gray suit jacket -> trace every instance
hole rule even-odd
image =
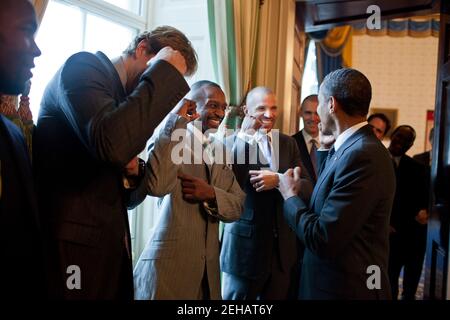
[[[173,129],[186,128],[186,120],[171,114],[152,137],[148,162],[147,192],[151,195],[160,197],[157,221],[153,231],[138,261],[134,271],[135,299],[197,299],[203,276],[206,271],[211,299],[220,299],[219,244],[219,220],[226,222],[238,219],[242,211],[245,196],[238,184],[231,169],[225,164],[215,164],[208,166],[203,162],[190,164],[175,164],[171,159],[172,152],[178,154],[181,148],[174,148],[179,142],[170,140]],[[178,171],[209,181],[214,186],[218,210],[218,214],[214,215],[205,209],[203,204],[190,202],[183,199],[181,183],[177,176]],[[217,142],[217,148],[225,148],[222,144]],[[188,145],[182,152],[189,152]]]
[[[300,299],[389,299],[391,293],[387,272],[389,249],[389,221],[395,190],[395,177],[390,157],[387,150],[374,135],[370,126],[364,126],[351,136],[328,161],[318,179],[312,196],[310,206],[298,197],[288,198],[284,205],[284,211],[286,220],[306,247],[303,261],[300,285]],[[369,266],[377,266],[380,270],[379,277],[380,289],[368,289],[367,281],[373,271],[368,272]]]
[[[110,60],[101,52],[94,54],[82,52],[71,56],[57,72],[47,87],[42,100],[40,113],[33,141],[34,161],[38,185],[40,208],[48,229],[49,274],[52,295],[56,298],[107,299],[133,297],[132,282],[132,269],[127,211],[128,193],[124,190],[122,176],[124,166],[142,150],[158,124],[189,89],[182,75],[171,65],[164,61],[157,62],[143,74],[136,88],[130,96],[126,95],[118,74]],[[67,269],[69,265],[78,265],[82,271],[82,290],[68,290],[66,285]]]

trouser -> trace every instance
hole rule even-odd
[[[271,268],[270,272],[256,279],[252,279],[227,273],[224,272],[222,278],[222,295],[223,299],[228,300],[277,300],[296,299],[298,294],[298,265],[291,266],[291,269],[286,272],[281,269],[280,263],[277,254],[273,254]]]
[[[426,227],[421,226],[415,230],[405,233],[393,233],[390,237],[390,245],[389,266],[388,270],[392,293],[392,297],[395,301],[398,296],[398,286],[401,269],[404,267],[403,278],[403,289],[402,298],[405,300],[414,300],[418,285],[421,276],[424,257],[426,246]]]

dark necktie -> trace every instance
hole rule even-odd
[[[334,146],[329,150],[326,162],[326,166],[328,166],[331,161],[331,159],[335,152],[335,150]]]

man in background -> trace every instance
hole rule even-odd
[[[416,132],[411,126],[403,125],[396,128],[391,135],[391,141],[388,149],[391,155],[396,177],[396,188],[390,223],[390,245],[389,274],[393,298],[397,300],[398,292],[398,283],[401,270],[404,267],[403,278],[403,287],[402,298],[406,300],[414,300],[421,274],[426,245],[427,225],[428,213],[427,213],[429,194],[429,180],[428,167],[421,164],[405,154],[413,145],[416,137]]]
[[[309,95],[303,101],[300,110],[304,125],[304,128],[294,135],[293,136],[297,143],[300,153],[301,160],[309,175],[314,183],[317,179],[318,172],[317,163],[317,151],[320,147],[319,136],[319,130],[318,126],[320,119],[317,112],[318,100],[318,95]]]
[[[391,127],[390,121],[385,114],[381,113],[377,113],[370,115],[367,121],[369,124],[373,129],[374,133],[379,140],[383,140],[385,136],[389,131]]]
[[[4,299],[18,299],[25,298],[40,299],[45,297],[45,284],[42,234],[41,225],[39,219],[28,150],[22,134],[18,128],[4,116],[0,114],[0,202],[1,228],[0,237],[2,261],[0,265],[0,290]],[[34,58],[38,57],[41,53],[34,40],[37,24],[34,8],[28,0],[1,0],[0,8],[0,94],[17,95],[23,92],[25,88],[25,84],[32,76],[30,69],[34,67]]]
[[[136,155],[143,150],[154,129],[190,88],[182,76],[192,74],[197,67],[196,55],[188,39],[177,29],[170,27],[160,27],[155,30],[138,35],[120,57],[111,60],[101,52],[96,53],[80,52],[70,57],[57,72],[46,88],[41,105],[33,146],[41,209],[45,216],[49,231],[48,248],[50,257],[51,293],[53,298],[76,299],[133,299],[133,286],[130,237],[127,213],[127,207],[131,188],[142,183],[143,172],[139,172]],[[128,176],[127,183],[123,181],[123,174]]]

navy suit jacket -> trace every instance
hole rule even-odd
[[[233,169],[235,176],[246,195],[243,212],[240,219],[236,222],[225,224],[220,260],[222,271],[250,279],[257,279],[266,275],[271,271],[271,264],[274,245],[280,260],[282,269],[287,273],[294,267],[297,261],[296,234],[289,228],[283,217],[283,198],[277,189],[257,193],[250,182],[249,170],[259,170],[268,166],[261,163],[249,164],[252,151],[258,152],[258,148],[249,148],[249,144],[238,138],[231,136],[228,142],[232,140],[234,144],[234,156],[245,154],[245,163],[234,164]],[[290,168],[302,166],[302,177],[309,179],[301,163],[299,151],[294,139],[286,135],[279,133],[279,156],[276,160],[279,164],[278,172],[283,173]],[[305,184],[309,183],[310,187],[309,194],[306,190],[304,197],[309,198],[312,188],[310,181],[305,180]]]
[[[130,241],[127,211],[128,194],[123,186],[123,169],[129,161],[143,150],[154,129],[189,89],[182,75],[171,65],[164,61],[158,61],[144,72],[135,90],[127,96],[116,70],[110,60],[101,52],[94,54],[82,52],[70,57],[55,75],[47,87],[42,100],[40,114],[35,132],[33,149],[41,207],[46,216],[50,234],[49,244],[51,256],[52,293],[58,297],[92,299],[133,298],[132,266],[130,254]],[[71,265],[78,265],[82,271],[82,290],[68,290],[66,286],[66,268]]]
[[[286,220],[306,247],[303,261],[300,285],[300,299],[389,299],[391,293],[387,272],[389,249],[389,221],[395,190],[395,176],[391,160],[387,150],[373,134],[371,127],[364,126],[346,140],[326,164],[317,181],[311,200],[310,206],[298,197],[292,197],[285,201],[284,212]],[[378,279],[381,286],[380,289],[369,289],[367,283],[369,276],[373,274],[369,267],[379,268]]]

